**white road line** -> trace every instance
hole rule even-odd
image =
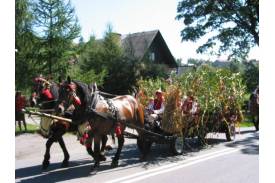
[[[180,162],[173,163],[156,168],[149,170],[141,172],[127,176],[121,178],[115,179],[111,181],[108,181],[108,183],[127,182],[127,183],[134,182],[150,177],[176,170],[181,168],[189,166],[195,164],[211,159],[221,156],[239,151],[239,149],[228,148],[216,152],[210,153],[203,155],[195,157],[192,157],[186,160],[178,161]]]

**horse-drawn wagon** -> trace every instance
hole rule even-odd
[[[165,93],[165,111],[162,118],[162,130],[171,134],[180,134],[183,138],[183,144],[185,144],[185,139],[191,137],[198,137],[200,143],[205,144],[206,140],[205,138],[208,133],[225,133],[226,140],[230,141],[235,139],[236,127],[243,119],[242,113],[240,107],[245,97],[243,97],[245,88],[238,73],[231,73],[230,71],[221,69],[214,69],[207,66],[200,66],[197,70],[185,73],[179,77],[173,78],[173,83],[168,83],[164,80],[139,80],[139,93],[140,101],[144,106],[148,103],[150,96],[154,95],[153,91],[157,88],[162,88]]]
[[[231,86],[218,77],[216,78],[207,80],[206,84],[202,85],[202,81],[206,82],[201,76],[204,73],[198,73],[197,77],[193,78],[187,77],[188,82],[195,82],[194,86],[188,87],[195,91],[197,86],[204,86],[192,94],[197,97],[198,101],[193,103],[191,107],[193,110],[193,104],[199,104],[194,113],[184,114],[179,104],[186,90],[182,90],[183,87],[188,88],[180,83],[173,84],[166,88],[165,110],[162,117],[153,121],[147,119],[148,115],[144,115],[145,112],[143,103],[132,96],[128,95],[106,98],[102,97],[102,93],[92,86],[86,84],[78,81],[72,81],[68,76],[67,81],[60,82],[58,90],[59,96],[55,105],[62,110],[67,110],[70,105],[75,105],[73,121],[88,122],[90,127],[89,132],[94,144],[94,151],[89,147],[89,152],[95,160],[95,165],[91,168],[97,168],[101,162],[100,155],[101,149],[100,148],[101,138],[110,133],[116,133],[118,141],[118,148],[112,163],[113,168],[117,166],[122,147],[124,143],[124,136],[132,137],[137,139],[137,145],[144,158],[150,150],[152,143],[167,144],[170,146],[170,150],[175,154],[182,154],[186,137],[198,136],[202,143],[205,137],[208,132],[221,130],[227,134],[227,139],[231,141],[231,135],[234,134],[235,128],[230,126],[240,119],[236,113],[237,106],[236,101],[242,96],[236,90],[235,83]],[[219,81],[215,83],[216,90],[205,86],[215,79]],[[137,135],[125,131],[126,127],[137,130]],[[48,147],[46,143],[47,151],[48,153]],[[229,90],[223,89],[228,87]]]

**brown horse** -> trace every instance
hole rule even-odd
[[[50,151],[51,147],[54,142],[58,142],[64,154],[64,159],[60,167],[67,167],[69,164],[69,160],[70,156],[63,139],[63,135],[67,132],[79,132],[78,127],[76,124],[67,123],[62,121],[58,121],[53,123],[51,119],[42,117],[40,125],[40,133],[43,137],[47,138],[46,147],[46,151],[44,155],[44,159],[42,163],[42,169],[46,169],[50,164]],[[55,112],[59,114],[59,111],[54,111],[57,110],[57,104],[59,97],[60,84],[55,83],[49,81],[41,77],[39,77],[34,80],[33,90],[37,95],[35,99],[38,107],[45,111],[49,113]],[[83,143],[86,147],[87,152],[91,155],[93,155],[92,152],[91,141],[87,141],[87,143]],[[102,149],[106,149],[105,148],[107,141],[107,136],[103,136],[101,140],[102,140]],[[67,118],[71,118],[70,110],[66,111],[68,112],[62,114],[62,116]],[[48,85],[49,91],[45,93],[45,85]],[[101,157],[101,160],[106,160],[106,157]],[[59,78],[59,82],[62,83],[61,78]],[[49,110],[49,112],[46,111]]]
[[[139,104],[135,98],[129,95],[120,96],[110,99],[106,100],[102,98],[98,91],[92,90],[88,90],[84,87],[83,83],[76,81],[71,81],[70,77],[68,77],[67,81],[62,84],[59,97],[61,102],[65,108],[72,103],[79,106],[78,111],[73,114],[73,122],[77,123],[79,120],[83,121],[89,121],[91,128],[91,133],[94,139],[94,158],[95,162],[91,169],[96,171],[100,164],[100,140],[103,136],[115,131],[118,141],[118,148],[116,153],[112,161],[111,167],[115,167],[118,166],[118,162],[124,142],[124,137],[123,132],[128,124],[143,128],[144,124],[144,117],[143,108],[141,104]],[[137,130],[140,136],[142,136],[142,131]]]

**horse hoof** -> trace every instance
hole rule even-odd
[[[111,145],[107,145],[105,148],[106,151],[111,151],[113,149]]]
[[[118,161],[114,161],[114,159],[111,164],[111,168],[115,168],[118,167]]]
[[[94,175],[97,174],[98,170],[98,168],[93,166],[92,166],[90,170],[90,174]]]
[[[50,161],[43,161],[42,168],[42,170],[46,170],[48,167],[50,163],[48,162]]]
[[[99,159],[100,157],[100,161],[106,161],[106,157],[104,155],[100,155]]]
[[[146,161],[146,155],[141,155],[143,156],[140,156],[139,160],[142,161],[140,162]]]
[[[69,166],[69,162],[67,161],[63,161],[61,165],[61,168],[64,168]]]

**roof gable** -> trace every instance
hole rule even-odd
[[[135,57],[139,59],[142,59],[144,56],[146,52],[152,43],[158,32],[158,30],[154,30],[154,31],[143,32],[130,34],[122,36],[122,45],[126,51],[127,52]]]
[[[154,31],[149,31],[145,32],[135,33],[121,36],[121,42],[123,47],[128,55],[131,55],[140,60],[143,59],[148,50],[154,42],[157,42],[159,47],[161,47],[167,58],[167,64],[171,67],[177,67],[177,66],[176,62],[169,49],[161,34],[159,30],[152,30]]]

